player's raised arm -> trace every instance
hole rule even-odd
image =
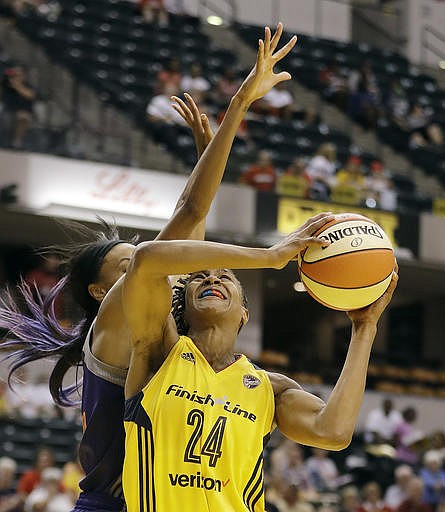
[[[203,223],[208,212],[212,201],[220,184],[235,135],[239,125],[248,109],[253,102],[262,97],[274,86],[280,82],[291,78],[290,74],[286,72],[274,73],[274,66],[290,52],[296,43],[296,35],[292,38],[280,50],[276,50],[283,31],[283,25],[279,23],[276,31],[272,38],[270,29],[266,26],[264,41],[260,38],[256,64],[232,99],[222,123],[197,163],[179,200],[172,218],[158,236],[157,239],[169,240],[190,238],[193,232],[201,240],[204,236]],[[189,99],[188,107],[193,115],[197,115]],[[200,233],[196,233],[195,228],[201,224]]]
[[[391,299],[397,283],[398,277],[395,271],[390,286],[381,298],[366,308],[349,312],[348,315],[352,322],[352,333],[349,348],[341,374],[326,404],[317,397],[304,391],[292,380],[277,374],[270,374],[271,381],[274,389],[276,402],[276,422],[279,429],[288,437],[300,443],[331,450],[338,450],[343,449],[349,445],[353,434],[359,410],[362,402],[370,353],[376,332],[378,320]]]
[[[283,238],[283,240],[268,249],[241,247],[232,245],[201,241],[160,241],[146,242],[139,245],[131,261],[123,282],[123,300],[125,317],[130,333],[132,352],[129,373],[126,385],[126,397],[132,396],[142,388],[149,374],[153,361],[166,356],[169,349],[163,351],[161,346],[164,342],[166,323],[170,312],[172,293],[168,276],[188,273],[211,268],[247,268],[282,268],[302,250],[308,246],[325,244],[326,242],[311,235],[334,217],[330,214],[319,214],[308,221],[299,229]],[[175,343],[178,336],[173,336]]]

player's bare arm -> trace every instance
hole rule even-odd
[[[187,239],[193,236],[200,239],[204,238],[204,226],[205,218],[221,181],[232,143],[239,125],[249,106],[279,82],[290,79],[290,74],[285,72],[273,73],[274,66],[290,52],[296,42],[295,36],[279,50],[275,52],[283,30],[282,24],[279,24],[276,32],[272,38],[270,29],[266,27],[264,41],[260,40],[256,64],[233,98],[223,121],[216,134],[207,147],[198,162],[177,204],[173,216],[158,236],[157,240]],[[127,329],[121,303],[122,295],[120,280],[109,292],[102,303],[94,329],[93,354],[105,363],[118,367],[124,368],[128,367],[129,349],[127,340]],[[188,107],[196,119],[201,116],[194,108],[192,102],[188,99]],[[111,346],[107,341],[110,336],[121,341]]]
[[[266,26],[264,40],[259,40],[259,46],[255,65],[231,101],[225,116],[214,137],[208,145],[198,162],[179,200],[173,217],[161,232],[157,238],[162,240],[187,239],[198,224],[204,220],[221,181],[230,151],[237,130],[245,114],[252,103],[263,96],[278,83],[290,79],[291,75],[286,72],[274,73],[274,66],[288,54],[295,45],[297,38],[293,37],[280,50],[276,51],[283,31],[283,25],[279,23],[276,31],[272,38],[270,28]],[[199,115],[188,97],[188,107],[196,121]],[[184,113],[186,105],[175,100],[177,107],[181,106]],[[199,238],[203,239],[204,231]]]
[[[352,333],[349,348],[341,374],[326,404],[317,397],[304,391],[292,380],[276,374],[270,375],[275,395],[275,417],[276,423],[281,432],[294,441],[304,444],[331,450],[338,450],[343,449],[349,445],[353,434],[364,391],[370,353],[376,332],[378,320],[391,299],[397,283],[398,277],[395,271],[390,286],[381,298],[366,308],[347,313],[352,322]]]
[[[160,358],[165,357],[178,338],[171,319],[170,312],[172,293],[168,276],[188,273],[208,268],[281,268],[299,252],[310,245],[320,245],[324,243],[321,239],[306,236],[332,220],[331,214],[319,214],[305,223],[305,227],[287,236],[281,241],[268,249],[239,247],[231,245],[200,241],[153,241],[140,244],[136,250],[122,283],[123,303],[126,323],[130,331],[130,342],[132,353],[126,387],[126,396],[132,396],[142,388],[155,370]]]

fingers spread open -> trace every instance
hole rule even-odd
[[[275,50],[281,37],[283,30],[283,23],[279,22],[275,33],[272,38],[270,44],[270,50],[272,54]]]
[[[274,58],[275,62],[277,62],[285,57],[292,49],[295,45],[297,41],[297,36],[293,36],[288,42],[287,44],[274,54]]]
[[[183,100],[176,96],[172,96],[172,100],[176,103],[171,105],[188,123],[192,121],[193,117],[192,113],[188,107]]]
[[[293,77],[290,74],[290,73],[284,71],[275,75],[275,84],[276,84],[283,81],[289,80]]]
[[[266,25],[265,30],[264,47],[265,51],[265,55],[269,55],[270,51],[271,36],[271,32],[269,27],[267,26]]]
[[[259,39],[259,46],[257,58],[257,66],[260,67],[263,65],[264,59],[264,41],[261,39]]]
[[[193,115],[194,119],[198,119],[200,115],[198,108],[196,105],[195,101],[193,100],[192,96],[187,93],[184,93],[184,95],[186,99],[190,109]]]

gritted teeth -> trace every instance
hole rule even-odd
[[[207,289],[202,292],[199,296],[199,298],[206,298],[204,297],[214,296],[219,298],[223,300],[227,299],[226,298],[223,293],[220,290],[212,288],[211,289]]]

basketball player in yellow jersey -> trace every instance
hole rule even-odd
[[[126,316],[131,336],[132,352],[125,390],[126,398],[125,424],[126,434],[126,451],[123,476],[123,486],[128,512],[169,511],[192,512],[264,511],[262,464],[263,443],[276,425],[289,438],[298,442],[331,450],[341,449],[349,445],[362,398],[368,361],[378,319],[389,302],[398,279],[395,273],[389,289],[377,302],[365,309],[348,313],[353,323],[349,352],[342,373],[327,403],[306,392],[295,382],[287,377],[258,370],[243,356],[234,352],[238,332],[248,320],[248,311],[242,287],[232,272],[219,267],[244,268],[281,268],[305,247],[323,243],[312,234],[334,217],[329,214],[321,214],[308,220],[302,227],[269,249],[255,249],[205,242],[150,242],[139,245],[130,264],[132,278],[125,281],[123,290]],[[176,287],[171,314],[172,290],[167,276],[188,273],[193,272]],[[199,271],[200,267],[219,269]]]

